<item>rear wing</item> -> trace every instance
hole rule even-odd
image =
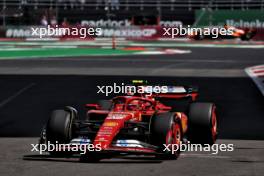
[[[165,85],[156,85],[148,84],[150,83],[146,80],[132,80],[132,85],[137,87],[138,93],[144,96],[150,96],[154,98],[160,98],[173,99],[177,99],[191,97],[193,101],[196,100],[196,99],[198,95],[198,87],[194,86],[185,86]],[[139,90],[140,88],[140,92]]]
[[[148,94],[155,98],[162,98],[173,99],[177,99],[191,97],[193,101],[197,99],[198,93],[198,88],[193,86],[142,86],[143,92],[142,94],[148,95]],[[160,90],[161,91],[156,91],[156,90]]]

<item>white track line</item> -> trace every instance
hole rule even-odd
[[[1,108],[10,102],[17,97],[30,88],[36,84],[32,83],[24,87],[18,91],[17,92],[6,99],[4,101],[0,102],[0,108]]]

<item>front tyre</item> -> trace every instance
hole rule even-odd
[[[212,103],[193,103],[190,105],[189,114],[189,128],[188,133],[191,143],[204,144],[209,144],[211,145],[215,143],[217,138],[217,125],[216,108],[214,104]]]
[[[71,113],[65,110],[57,110],[53,111],[49,120],[48,121],[46,129],[47,141],[48,141],[52,144],[57,144],[55,143],[62,144],[66,144],[70,142],[71,141],[73,132],[72,131],[74,118],[75,118]],[[59,156],[68,155],[66,156],[71,155],[71,152],[55,151],[50,151],[50,154],[53,155]]]
[[[164,113],[157,115],[153,116],[151,120],[151,134],[152,143],[160,148],[160,149],[163,154],[162,155],[158,155],[156,156],[160,159],[176,159],[179,157],[180,153],[179,146],[181,142],[182,136],[182,132],[180,123],[175,117],[175,113],[169,112],[168,113]],[[167,147],[171,150],[169,151],[167,150],[164,145],[169,146]]]

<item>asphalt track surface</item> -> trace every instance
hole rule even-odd
[[[194,77],[241,77],[246,76],[243,68],[254,65],[263,64],[264,49],[220,48],[191,48],[181,47],[180,50],[190,50],[191,54],[159,55],[150,55],[140,56],[136,55],[124,56],[113,56],[103,57],[99,56],[83,57],[53,58],[19,59],[21,60],[0,60],[0,74],[28,74],[33,75],[37,74],[62,75],[113,75],[122,76],[126,75],[131,76],[168,76],[173,77],[180,76],[187,77],[185,76]]]
[[[0,136],[5,137],[1,139],[0,152],[0,175],[192,175],[225,175],[229,176],[238,175],[264,175],[264,169],[264,110],[263,106],[264,100],[261,94],[252,81],[244,72],[245,67],[261,64],[264,62],[263,57],[264,53],[263,49],[197,48],[181,48],[191,50],[192,54],[149,56],[123,56],[102,58],[98,57],[62,58],[54,59],[0,60],[0,118]],[[222,152],[218,155],[212,155],[207,153],[191,152],[184,153],[177,161],[160,161],[147,158],[117,158],[103,161],[102,163],[92,164],[79,163],[77,159],[64,159],[48,158],[44,156],[29,156],[37,153],[32,153],[30,143],[36,143],[37,138],[30,138],[38,136],[42,125],[47,121],[51,110],[68,105],[72,105],[79,109],[82,116],[84,112],[83,105],[105,97],[97,94],[97,85],[111,85],[115,82],[119,84],[133,79],[147,79],[154,83],[162,83],[190,85],[200,86],[200,101],[211,101],[216,103],[218,112],[219,130],[219,143],[235,143],[235,152]],[[27,156],[27,160],[23,160],[23,156]]]

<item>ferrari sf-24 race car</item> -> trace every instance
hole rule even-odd
[[[102,100],[95,104],[86,104],[87,112],[85,117],[81,119],[78,114],[76,109],[68,106],[63,109],[53,111],[47,123],[41,133],[40,144],[54,143],[67,144],[92,144],[101,146],[101,151],[88,151],[80,156],[80,161],[94,162],[104,158],[109,158],[120,155],[152,155],[164,159],[177,159],[181,151],[171,152],[164,150],[164,146],[178,145],[182,142],[186,141],[197,144],[207,144],[211,145],[215,143],[217,136],[217,129],[216,108],[213,103],[196,102],[198,94],[198,88],[187,86],[167,86],[167,93],[154,93],[150,95],[144,93],[131,95],[117,96],[110,100]],[[50,151],[51,155],[68,157],[74,154],[73,152],[59,151]]]
[[[201,32],[194,34],[196,33],[194,33],[190,35],[189,34],[189,38],[196,40],[213,39],[240,39],[244,41],[248,41],[250,40],[256,35],[257,31],[256,29],[252,28],[243,28],[245,29],[235,27],[233,26],[224,25],[224,28],[228,31],[232,32],[232,35],[224,35],[219,32],[221,31],[220,29],[222,28],[216,27],[215,28],[219,29],[217,34],[211,35],[206,34],[206,31],[204,30]],[[215,27],[208,27],[212,29]],[[217,37],[217,38],[214,37],[218,36]],[[207,32],[208,34],[208,31]]]

